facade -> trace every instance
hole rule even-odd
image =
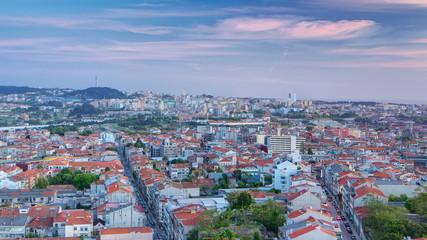
[[[160,156],[163,157],[165,156],[169,158],[173,158],[178,157],[178,152],[179,154],[178,148],[176,144],[171,142],[169,139],[165,139],[160,147]]]
[[[137,209],[134,205],[130,204],[126,204],[107,210],[105,218],[105,226],[108,228],[117,228],[136,227],[140,227],[144,226],[145,220],[145,216],[144,212]]]
[[[292,185],[292,176],[296,174],[299,170],[298,165],[289,161],[285,161],[281,163],[280,163],[275,167],[274,168],[273,184],[274,188],[279,190],[283,193],[289,192],[289,190]]]
[[[5,238],[17,239],[24,238],[26,234],[26,226],[29,221],[29,217],[27,216],[17,216],[15,217],[1,217],[0,220],[0,238],[4,239]]]
[[[304,147],[305,143],[305,138],[303,137],[299,137],[291,135],[287,135],[289,136],[267,136],[266,139],[266,143],[268,148],[268,152],[271,153],[291,153],[297,151],[299,152],[302,147]]]

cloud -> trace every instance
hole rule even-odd
[[[65,39],[62,41],[56,41],[48,39],[19,39],[15,40],[0,41],[0,56],[12,59],[16,59],[30,61],[78,62],[108,62],[119,63],[136,61],[155,60],[176,61],[178,62],[190,60],[194,57],[217,56],[224,56],[242,54],[232,50],[234,45],[227,42],[215,41],[174,41],[152,42],[135,42],[115,41],[104,44],[80,44],[73,43],[71,39]]]
[[[427,38],[423,39],[419,39],[411,41],[413,43],[427,43]]]
[[[353,48],[349,48],[332,50],[331,53],[360,56],[396,56],[409,58],[410,57],[426,57],[427,55],[427,49],[407,49],[399,48],[383,47],[380,47],[376,48],[361,49]]]
[[[5,47],[9,48],[10,47],[28,47],[32,46],[45,44],[49,44],[60,41],[62,39],[48,38],[27,38],[25,39],[16,39],[4,40],[0,40],[0,48]]]
[[[242,18],[232,18],[221,21],[215,28],[201,27],[200,30],[206,33],[212,32],[216,38],[233,39],[247,39],[251,40],[258,39],[279,39],[324,40],[337,40],[353,38],[362,35],[364,31],[369,29],[375,25],[375,21],[365,20],[345,20],[337,21],[315,20],[305,20],[301,18],[254,18],[244,17]]]
[[[383,9],[387,9],[394,8],[400,10],[401,7],[407,7],[414,8],[420,7],[422,8],[427,7],[427,0],[344,0],[346,1],[340,0],[311,0],[311,2],[322,7],[327,6],[331,6],[343,8],[350,10],[356,10],[375,11]]]
[[[89,20],[85,19],[73,19],[49,17],[14,17],[10,16],[0,15],[0,24],[3,25],[48,25],[63,28],[68,28],[79,25],[85,24],[89,22]]]

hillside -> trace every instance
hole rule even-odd
[[[88,99],[119,99],[126,98],[126,95],[122,92],[118,90],[106,87],[93,87],[82,90],[76,90],[65,94],[66,97],[74,97]]]
[[[30,92],[39,92],[44,91],[44,89],[34,88],[29,87],[25,86],[21,87],[15,86],[0,86],[0,95],[17,94],[27,93]]]

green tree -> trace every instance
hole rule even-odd
[[[145,145],[140,138],[138,138],[134,145],[134,147],[141,148],[145,148]]]
[[[97,181],[99,178],[100,177],[91,173],[86,173],[84,174],[78,174],[74,177],[73,182],[73,184],[77,189],[82,190],[89,188],[91,183]]]
[[[215,239],[235,239],[236,237],[236,235],[231,229],[227,228],[224,230],[219,232],[215,235]]]
[[[406,236],[409,236],[415,238],[421,237],[425,234],[427,234],[427,225],[422,223],[415,222],[406,218],[406,212],[404,208],[396,207],[391,207],[371,196],[365,199],[365,204],[369,210],[369,217],[365,220],[364,225],[367,228],[371,229],[373,239],[379,239],[383,240],[390,239],[401,239]]]
[[[46,178],[42,177],[38,178],[37,182],[33,188],[36,189],[46,189],[49,184],[49,182]]]
[[[229,201],[231,210],[232,209],[246,209],[248,208],[255,202],[251,195],[247,192],[242,192],[238,193],[230,194],[227,199]]]
[[[313,126],[309,125],[311,126],[306,126],[306,130],[309,131],[313,131],[314,127],[315,126]]]
[[[253,235],[253,240],[261,240],[260,232],[259,231],[255,231]]]
[[[308,155],[314,155],[313,151],[310,147],[307,152]]]
[[[272,184],[273,178],[273,176],[271,175],[266,175],[265,174],[264,179],[266,185]]]
[[[278,234],[279,227],[283,225],[285,223],[286,219],[284,215],[286,211],[284,207],[278,203],[272,200],[268,200],[265,204],[254,206],[251,208],[251,212],[253,217],[253,220],[259,223],[264,225],[268,231]]]

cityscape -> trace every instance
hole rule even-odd
[[[0,2],[0,239],[51,240],[427,240],[427,0],[210,0],[16,0]]]
[[[299,100],[297,93],[290,93],[279,99],[222,97],[190,94],[185,91],[178,95],[140,91],[129,93],[106,87],[93,87],[81,90],[2,86],[1,91],[0,174],[0,238],[109,239],[311,239],[385,239],[422,238],[427,232],[425,220],[427,195],[427,105],[366,102]]]

